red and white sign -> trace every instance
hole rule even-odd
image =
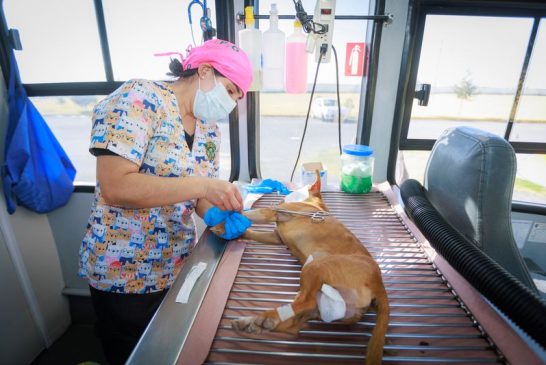
[[[366,47],[365,43],[362,42],[358,43],[347,43],[346,49],[345,68],[345,76],[364,76],[365,72],[365,65]]]

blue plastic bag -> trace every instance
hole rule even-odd
[[[14,213],[16,208],[15,199],[17,203],[29,209],[39,213],[46,213],[67,203],[74,189],[73,184],[76,170],[70,160],[38,111],[29,99],[21,82],[14,55],[11,51],[10,66],[10,76],[8,90],[9,121],[6,136],[4,162],[2,168],[3,184],[7,207],[9,214]]]

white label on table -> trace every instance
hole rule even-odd
[[[181,288],[176,297],[176,302],[181,303],[187,303],[191,292],[197,280],[202,274],[206,270],[207,264],[203,262],[199,262],[198,264],[192,267],[187,275]]]

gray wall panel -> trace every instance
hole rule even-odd
[[[45,345],[38,328],[34,322],[17,276],[15,272],[15,268],[6,247],[3,235],[0,235],[0,291],[4,299],[0,301],[0,342],[0,364],[28,364],[38,355]]]
[[[71,289],[88,289],[86,281],[78,276],[78,256],[81,243],[89,216],[93,197],[93,193],[74,193],[67,205],[62,208],[48,214],[49,222],[59,255],[62,272],[66,288]]]

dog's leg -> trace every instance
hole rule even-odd
[[[247,229],[241,238],[247,240],[251,240],[256,241],[261,243],[276,244],[281,244],[283,243],[276,230],[269,232],[261,232],[255,231],[251,229]]]
[[[237,331],[252,334],[259,334],[266,331],[272,331],[287,332],[293,334],[297,334],[306,321],[314,318],[318,318],[318,314],[316,298],[322,284],[322,275],[320,269],[320,265],[315,265],[311,262],[302,269],[300,292],[292,303],[278,308],[274,310],[267,311],[258,316],[252,317],[243,317],[232,321],[232,327]]]
[[[277,218],[277,212],[269,208],[261,208],[259,209],[255,209],[244,211],[243,214],[245,216],[249,219],[254,223],[262,224],[276,222]]]

